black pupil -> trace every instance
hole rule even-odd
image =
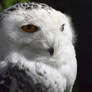
[[[27,25],[27,29],[31,29],[31,26],[29,25]]]

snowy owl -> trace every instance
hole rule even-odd
[[[13,6],[3,11],[0,15],[0,42],[2,42],[0,45],[1,56],[3,56],[3,60],[0,64],[0,88],[3,84],[5,87],[6,83],[8,85],[6,86],[9,90],[9,92],[72,92],[72,90],[76,77],[77,71],[76,56],[74,46],[73,44],[74,40],[74,33],[69,20],[68,16],[67,16],[59,11],[58,11],[47,5],[42,3],[26,2],[28,3],[20,3]],[[9,86],[5,80],[8,80],[6,79],[11,80]]]

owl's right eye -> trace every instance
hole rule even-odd
[[[21,27],[23,31],[31,33],[36,32],[38,29],[39,28],[34,25],[28,24],[30,25],[25,25]]]
[[[66,24],[62,24],[61,32],[62,31],[63,33],[65,25]]]

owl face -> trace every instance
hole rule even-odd
[[[72,33],[71,32],[68,28],[69,25],[68,25],[66,16],[58,11],[55,10],[48,6],[43,5],[39,4],[31,3],[29,4],[27,3],[23,4],[24,3],[20,4],[20,8],[18,5],[16,5],[11,8],[10,8],[6,11],[10,12],[8,14],[6,13],[4,18],[3,21],[3,29],[5,32],[8,38],[8,39],[12,41],[12,44],[10,45],[13,45],[17,47],[23,47],[23,48],[27,47],[31,49],[32,50],[48,50],[50,48],[54,48],[54,49],[58,48],[64,44],[65,44],[70,41],[71,41],[72,37]],[[12,8],[16,9],[14,7],[19,7],[15,10],[12,10]],[[29,6],[25,6],[28,4]],[[33,4],[33,6],[31,5]],[[24,8],[25,7],[27,8]]]

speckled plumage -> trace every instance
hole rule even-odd
[[[0,76],[3,80],[7,77],[10,81],[9,92],[39,92],[37,91],[46,92],[72,92],[72,88],[74,84],[74,82],[76,78],[77,71],[76,56],[73,43],[74,41],[74,33],[72,28],[68,17],[64,14],[43,3],[33,3],[30,2],[26,3],[20,3],[13,6],[3,11],[0,15],[0,29],[0,41],[4,42],[0,45],[0,51],[2,51],[3,60],[0,64]],[[38,31],[37,31],[33,33],[27,33],[25,32],[20,28],[24,25],[28,25],[30,24],[34,25],[38,27]],[[0,85],[4,85],[0,81]],[[16,86],[11,86],[14,85]]]
[[[11,12],[16,11],[21,8],[25,10],[26,10],[39,9],[37,8],[42,9],[47,9],[47,10],[51,8],[52,7],[50,7],[47,5],[43,3],[29,2],[27,3],[19,3],[15,5],[14,5],[2,12],[4,14],[10,13]]]

